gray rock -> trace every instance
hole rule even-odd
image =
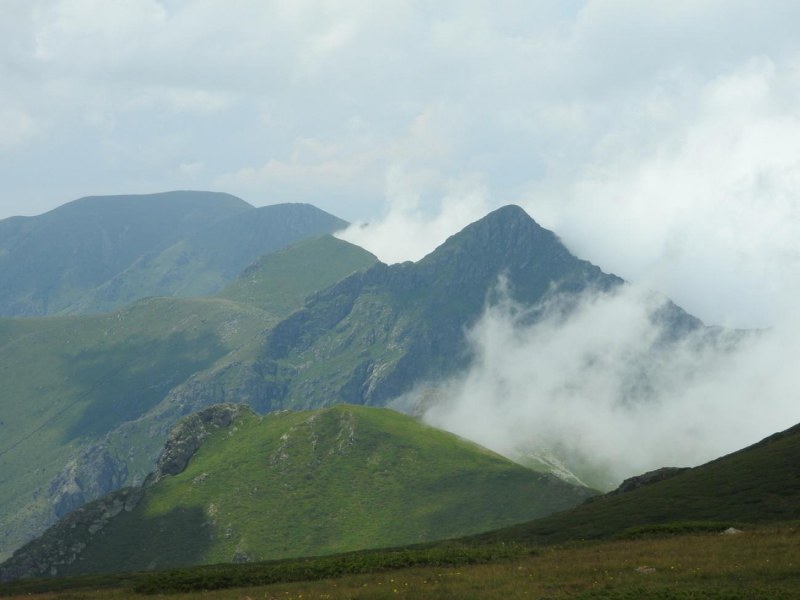
[[[255,414],[249,407],[239,404],[220,404],[206,408],[183,419],[173,428],[168,437],[163,451],[157,462],[156,470],[152,477],[148,478],[147,484],[151,484],[167,476],[180,474],[186,467],[189,461],[207,437],[217,430],[228,427],[238,418],[246,414]]]

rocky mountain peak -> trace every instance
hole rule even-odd
[[[509,257],[516,253],[526,253],[530,250],[568,252],[553,233],[543,228],[521,208],[515,205],[507,205],[494,211],[447,239],[439,248],[422,260],[420,264],[428,262],[436,262],[453,253],[483,256],[498,256]]]

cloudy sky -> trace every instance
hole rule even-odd
[[[445,401],[425,418],[510,455],[551,438],[572,443],[567,452],[608,469],[612,480],[666,464],[697,464],[800,422],[796,358],[800,352],[800,35],[800,4],[795,0],[439,0],[435,2],[407,0],[0,0],[0,217],[38,214],[81,196],[191,189],[226,191],[257,205],[306,201],[355,223],[343,236],[391,262],[419,258],[461,227],[506,203],[521,204],[535,220],[556,232],[574,253],[641,286],[614,298],[588,297],[570,320],[548,319],[532,328],[518,324],[513,301],[491,308],[466,336],[477,357],[472,369],[443,384]],[[659,290],[708,323],[767,330],[731,354],[714,351],[695,339],[645,362],[659,333],[648,319],[654,308],[643,289]],[[648,399],[620,408],[633,368],[644,363],[654,386]]]
[[[288,201],[309,202],[349,220],[372,223],[347,235],[390,261],[419,257],[466,223],[503,204],[518,203],[543,225],[555,230],[575,253],[621,275],[663,291],[709,322],[743,326],[770,326],[797,296],[800,152],[800,5],[793,0],[585,0],[402,1],[398,0],[231,0],[0,0],[0,178],[0,217],[37,214],[80,196],[185,189],[229,191],[256,205]]]

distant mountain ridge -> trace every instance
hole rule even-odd
[[[575,505],[595,492],[525,468],[455,436],[424,425],[407,416],[389,410],[342,405],[317,411],[285,412],[259,417],[242,405],[216,405],[184,419],[172,430],[155,474],[145,488],[121,490],[76,511],[0,566],[0,580],[29,576],[114,572],[220,562],[241,562],[330,553],[435,540],[485,530]]]
[[[507,206],[494,211],[453,236],[419,262],[393,265],[378,264],[312,296],[302,309],[285,319],[269,332],[261,357],[274,373],[266,380],[273,409],[318,407],[340,402],[382,406],[409,390],[417,383],[439,379],[466,367],[471,359],[463,335],[481,316],[486,306],[496,297],[501,280],[517,302],[532,308],[551,295],[576,299],[583,291],[610,292],[625,282],[572,255],[553,233],[541,227],[519,207]],[[670,303],[662,316],[676,332],[701,328],[701,322]]]
[[[216,292],[259,256],[304,238],[330,233],[345,227],[346,222],[307,204],[286,204],[256,208],[233,195],[209,192],[178,191],[156,194],[81,198],[37,217],[14,217],[0,222],[0,316],[33,316],[105,312],[146,296],[201,296]]]

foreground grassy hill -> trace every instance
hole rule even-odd
[[[525,468],[451,434],[424,425],[409,417],[389,410],[344,405],[318,411],[284,412],[260,417],[238,405],[217,405],[190,417],[175,428],[161,458],[155,482],[141,490],[124,489],[76,511],[16,553],[1,569],[5,577],[36,574],[69,574],[138,570],[207,563],[241,562],[320,554],[429,541],[490,529],[553,512],[575,504],[592,495],[592,491]]]
[[[191,299],[146,299],[113,313],[95,316],[0,319],[0,375],[5,383],[0,389],[0,558],[73,508],[123,485],[138,482],[151,470],[169,429],[181,415],[234,394],[242,401],[259,402],[258,390],[249,381],[259,377],[254,364],[266,330],[302,304],[304,296],[376,261],[370,253],[329,236],[306,241],[258,263],[219,297]],[[201,385],[206,377],[214,380],[213,391]]]
[[[226,565],[82,579],[21,582],[0,588],[0,594],[23,597],[27,593],[61,589],[72,599],[141,598],[141,593],[170,592],[175,599],[195,597],[198,590],[233,587],[242,589],[203,592],[203,597],[213,600],[240,598],[383,598],[400,596],[408,598],[571,598],[617,600],[660,598],[675,600],[795,599],[800,589],[800,509],[797,468],[800,450],[800,425],[743,450],[665,480],[623,493],[597,497],[571,510],[489,534],[404,549],[372,551],[319,558],[245,565]],[[736,522],[741,533],[721,536],[719,531],[730,524],[719,519]],[[716,520],[701,523],[685,521],[699,518]]]
[[[106,312],[147,296],[201,296],[216,292],[259,256],[301,239],[333,232],[346,226],[345,222],[310,205],[286,204],[256,208],[231,195],[211,192],[178,191],[156,194],[81,198],[40,216],[8,218],[0,222],[0,316],[32,316]]]

